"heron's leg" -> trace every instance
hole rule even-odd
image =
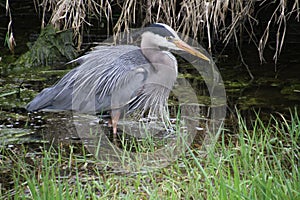
[[[113,129],[113,131],[114,137],[117,133],[117,126],[120,116],[121,113],[120,110],[113,110],[111,113],[111,121]]]

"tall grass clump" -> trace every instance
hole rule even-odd
[[[112,168],[99,162],[79,144],[46,146],[39,147],[32,151],[33,147],[27,146],[10,146],[6,148],[1,148],[1,160],[0,165],[1,171],[5,172],[5,179],[1,179],[1,198],[6,199],[118,199],[257,199],[300,199],[300,178],[299,169],[300,161],[299,157],[300,147],[300,120],[298,115],[295,111],[290,116],[272,115],[269,121],[262,121],[258,113],[254,121],[247,121],[238,114],[238,132],[229,134],[224,130],[213,151],[208,152],[203,159],[203,151],[196,145],[189,147],[187,151],[169,166],[150,171],[138,172],[117,172]],[[135,151],[140,151],[136,145]]]
[[[291,114],[291,117],[289,121],[281,115],[279,119],[272,115],[269,122],[265,122],[260,119],[259,115],[250,125],[246,125],[246,121],[239,116],[239,132],[236,139],[229,140],[228,146],[226,144],[225,135],[223,135],[219,153],[220,157],[210,156],[213,161],[219,164],[220,168],[214,171],[218,172],[213,179],[218,184],[218,196],[222,199],[295,199],[300,198],[300,181],[299,168],[300,160],[299,156],[300,148],[300,121],[297,112]]]

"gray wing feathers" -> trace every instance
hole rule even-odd
[[[98,48],[78,61],[81,62],[77,76],[77,81],[74,85],[73,98],[76,99],[81,98],[92,99],[96,97],[95,101],[96,111],[100,108],[104,110],[109,110],[112,108],[120,108],[127,104],[131,99],[135,90],[142,85],[142,81],[144,80],[145,72],[144,68],[149,67],[149,63],[144,57],[139,47],[131,46],[116,46],[114,47],[104,47]],[[82,97],[83,92],[86,96]],[[84,93],[84,91],[88,91]],[[90,67],[95,66],[97,67]]]
[[[147,70],[151,70],[151,65],[147,59],[143,55],[139,47],[127,45],[123,45],[119,46],[102,46],[96,47],[94,51],[73,61],[80,64],[78,67],[72,70],[67,74],[54,86],[44,89],[33,101],[28,104],[27,109],[31,111],[45,109],[75,110],[87,113],[103,110],[110,110],[110,107],[121,107],[132,101],[136,94],[136,90],[141,86],[147,74]]]
[[[46,109],[59,110],[70,110],[72,101],[71,95],[68,94],[72,93],[72,87],[65,87],[66,81],[63,80],[69,79],[68,80],[72,77],[76,70],[74,69],[64,76],[62,80],[55,85],[51,87],[43,89],[26,107],[26,109],[30,111],[34,111]]]

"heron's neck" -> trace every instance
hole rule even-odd
[[[155,64],[153,63],[157,63],[160,59],[160,58],[162,51],[158,48],[141,48],[142,52],[147,59],[152,63]]]
[[[144,33],[142,39],[141,44],[141,48],[142,52],[147,59],[153,64],[154,64],[154,67],[156,67],[154,63],[157,63],[160,56],[162,52],[158,46],[153,40],[153,34],[151,33]]]
[[[141,45],[141,49],[144,55],[150,62],[150,63],[154,64],[154,67],[156,67],[154,63],[157,63],[160,57],[162,52],[157,45],[154,45],[154,44],[150,42],[152,41],[142,40]]]

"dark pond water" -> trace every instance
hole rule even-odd
[[[269,113],[278,113],[288,114],[290,109],[299,108],[300,98],[300,69],[299,71],[300,56],[297,56],[297,49],[299,49],[300,44],[293,45],[287,44],[287,47],[276,67],[272,61],[261,65],[256,58],[257,52],[253,50],[248,50],[246,59],[254,76],[252,81],[245,67],[240,64],[238,60],[232,60],[233,55],[228,55],[228,58],[222,58],[217,65],[223,79],[226,89],[228,109],[228,116],[235,115],[235,108],[239,109],[245,118],[249,118],[254,117],[254,111],[259,111],[264,114],[266,121],[269,117]],[[7,69],[7,62],[11,56],[3,56],[1,64],[2,75],[0,79],[0,99],[1,105],[0,114],[0,124],[1,138],[8,143],[28,142],[29,137],[31,141],[42,142],[48,142],[54,139],[69,142],[77,142],[78,138],[67,125],[70,122],[68,116],[64,114],[42,113],[28,113],[24,108],[27,103],[42,89],[51,85],[61,78],[69,69],[55,69],[51,68],[33,69],[19,69],[15,70]],[[181,63],[178,69],[190,83],[197,92],[199,102],[207,106],[210,104],[209,95],[207,91],[206,86],[201,77],[187,64]],[[108,127],[108,132],[112,131]]]

